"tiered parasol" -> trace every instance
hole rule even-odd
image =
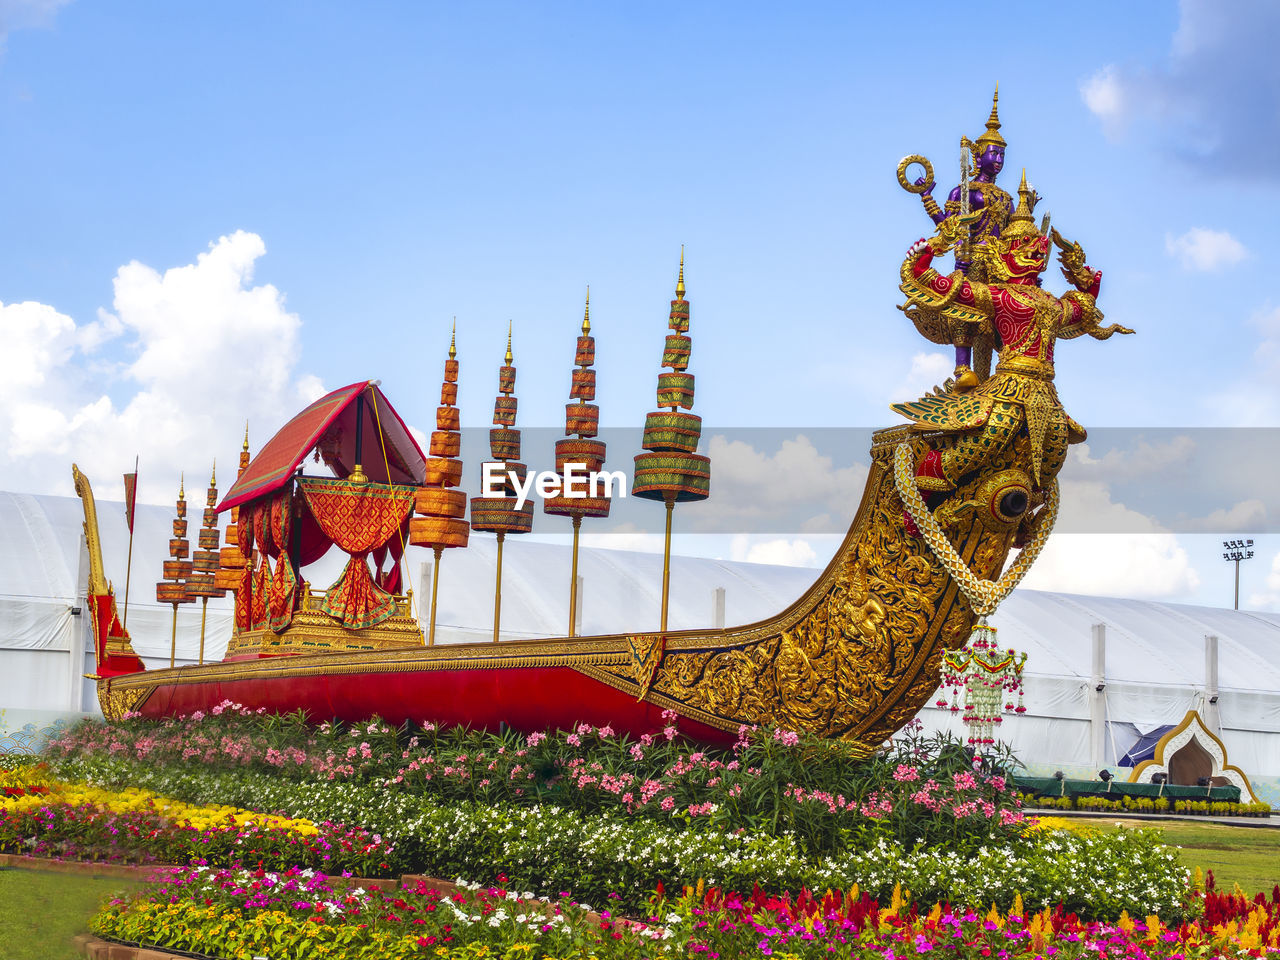
[[[456,405],[459,364],[456,358],[456,324],[445,366],[435,432],[431,436],[430,457],[426,462],[424,483],[415,494],[415,510],[417,514],[410,522],[409,540],[413,544],[432,547],[434,554],[428,645],[434,645],[436,606],[440,561],[444,548],[468,546],[469,525],[466,519],[466,494],[459,488],[463,465],[458,456],[460,449],[460,413]]]
[[[701,431],[701,417],[685,412],[691,409],[694,401],[694,376],[687,372],[692,340],[686,334],[690,316],[689,303],[684,299],[683,247],[675,300],[671,301],[669,327],[675,332],[667,336],[662,365],[672,370],[658,375],[657,406],[669,408],[647,414],[643,437],[643,448],[649,452],[635,456],[634,496],[665,502],[666,513],[660,630],[665,633],[668,619],[672,515],[674,503],[706,499],[709,495],[710,459],[696,453]]]
[[[514,395],[516,368],[512,365],[511,333],[510,325],[505,363],[499,370],[499,393],[496,399],[493,420],[494,428],[490,430],[491,462],[503,470],[501,490],[502,495],[472,497],[472,529],[495,533],[497,537],[497,554],[493,641],[498,642],[500,633],[503,540],[508,533],[521,534],[531,531],[533,519],[533,504],[527,500],[518,510],[515,482],[524,484],[527,471],[526,465],[520,462],[520,431],[515,429],[517,400]],[[490,466],[482,465],[482,476],[489,472]]]
[[[588,483],[587,476],[602,470],[607,445],[598,439],[599,407],[591,402],[595,396],[596,372],[592,367],[595,357],[594,337],[590,336],[589,294],[588,290],[581,335],[577,340],[575,362],[578,366],[572,372],[570,401],[566,406],[566,433],[578,436],[568,436],[555,443],[555,470],[563,478],[559,491],[544,498],[544,512],[551,515],[570,516],[572,523],[573,535],[568,636],[576,636],[579,536],[583,517],[607,517],[611,508],[607,485],[601,497],[596,486]],[[568,466],[574,467],[571,473],[565,472]]]
[[[210,597],[225,597],[226,589],[217,585],[217,577],[220,567],[220,556],[219,549],[220,536],[217,526],[217,513],[216,460],[207,492],[206,506],[202,516],[202,527],[199,532],[198,548],[193,555],[193,572],[187,581],[187,592],[192,598],[199,597],[202,601],[202,614],[199,653],[199,663],[203,663],[207,606]]]
[[[157,602],[171,604],[173,608],[170,667],[176,666],[176,623],[177,609],[180,604],[193,602],[194,598],[189,592],[186,580],[192,573],[192,562],[186,559],[189,555],[189,541],[186,537],[188,522],[186,518],[187,504],[185,498],[184,483],[180,482],[180,489],[176,503],[176,517],[173,522],[173,537],[169,542],[170,559],[163,562],[163,580],[156,583]]]
[[[215,576],[215,585],[224,590],[231,590],[235,595],[236,615],[234,619],[235,629],[239,630],[248,619],[249,599],[243,586],[245,569],[252,566],[252,548],[247,557],[241,547],[242,538],[240,531],[240,507],[235,505],[230,512],[230,522],[225,530],[224,543],[219,554],[219,568]],[[246,423],[245,436],[239,458],[237,478],[243,476],[250,463],[248,428]]]

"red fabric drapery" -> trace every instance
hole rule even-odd
[[[271,579],[267,604],[268,625],[276,633],[282,632],[291,622],[294,603],[298,585],[289,551],[293,509],[293,491],[287,487],[271,499],[271,510],[270,525],[277,550],[278,558],[274,574]]]
[[[327,537],[352,556],[340,578],[329,589],[323,609],[349,629],[368,627],[387,619],[394,611],[394,596],[374,583],[365,557],[368,553],[387,544],[393,538],[398,539],[401,526],[406,522],[413,506],[414,487],[371,483],[355,484],[345,480],[300,477],[297,482],[311,512]]]
[[[408,520],[399,529],[388,541],[371,552],[375,573],[374,579],[376,584],[390,593],[397,594],[401,592],[401,573],[400,560],[409,537]],[[391,566],[386,572],[382,570],[383,563],[389,555]]]
[[[259,564],[254,573],[250,608],[251,616],[251,629],[261,630],[266,628],[269,617],[268,606],[272,580],[270,565],[270,559],[274,546],[270,522],[271,504],[267,498],[248,505],[252,507],[253,534],[259,550]]]
[[[238,631],[252,630],[253,554],[254,539],[251,508],[247,506],[237,514],[237,544],[245,561],[245,565],[241,570],[239,587],[236,592],[235,603],[235,621]]]
[[[296,525],[297,561],[299,567],[305,567],[315,562],[326,554],[333,542],[326,536],[307,506],[304,498],[298,497],[296,501],[300,509],[300,515],[294,517],[292,522]]]

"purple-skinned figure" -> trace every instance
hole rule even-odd
[[[994,182],[1004,163],[1006,143],[999,131],[997,87],[985,131],[969,147],[974,173],[969,182],[969,213],[977,217],[968,224],[968,238],[957,236],[956,268],[966,276],[979,282],[986,282],[982,258],[972,258],[971,251],[974,246],[985,243],[991,238],[999,238],[1013,211],[1013,200],[1009,193]],[[933,185],[922,178],[915,181],[915,185],[924,188],[920,195],[926,212],[943,234],[963,229],[956,220],[948,226],[945,222],[960,215],[962,185],[958,185],[950,192],[944,208],[940,208],[932,194]],[[972,368],[973,343],[959,338],[955,344],[956,354],[955,385],[962,390],[970,389],[978,384],[979,378]]]
[[[999,131],[1001,125],[998,116],[998,88],[993,97],[993,106],[984,131],[969,147],[975,172],[969,183],[969,211],[981,215],[968,226],[970,244],[982,243],[989,237],[999,237],[1013,211],[1012,196],[994,182],[1002,169],[1007,145]],[[915,185],[926,187],[920,195],[927,214],[940,227],[946,219],[959,215],[962,186],[958,185],[950,192],[944,208],[940,208],[932,196],[933,184],[918,178]],[[972,265],[966,263],[961,269]]]

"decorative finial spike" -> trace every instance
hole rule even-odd
[[[588,284],[587,289],[583,323],[582,328],[583,337],[589,335],[591,329],[590,318],[590,293]]]
[[[184,484],[184,473],[180,473],[180,483],[179,500],[185,499]]]
[[[1007,144],[999,132],[1001,125],[998,115],[998,84],[993,97],[992,109],[985,125],[987,129],[975,140],[974,151],[975,157],[980,156],[983,151],[989,147],[1006,148]]]
[[[677,299],[684,300],[685,289],[683,272],[684,264],[684,245],[682,244],[681,250],[679,271],[676,289]]]
[[[456,359],[456,316],[453,317],[453,325],[451,335],[451,342],[448,356],[450,360]]]
[[[210,487],[216,487],[216,457],[213,462],[213,465],[211,474]]]
[[[245,434],[242,449],[245,453],[249,451],[249,421],[246,420]]]
[[[505,362],[509,367],[513,361],[512,344],[512,321],[509,320],[508,340],[507,349],[505,357]]]

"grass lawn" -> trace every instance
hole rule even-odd
[[[1217,824],[1171,821],[1108,820],[1088,824],[1103,829],[1114,829],[1114,823],[1122,823],[1129,828],[1160,828],[1167,843],[1180,848],[1179,853],[1187,867],[1199,866],[1204,872],[1213,871],[1219,889],[1230,892],[1236,882],[1250,895],[1261,891],[1270,896],[1273,886],[1280,883],[1280,829],[1224,826]]]
[[[121,893],[137,888],[138,884],[122,879],[0,868],[0,954],[6,960],[79,960],[70,942],[74,936],[87,931],[87,921],[103,901]]]

